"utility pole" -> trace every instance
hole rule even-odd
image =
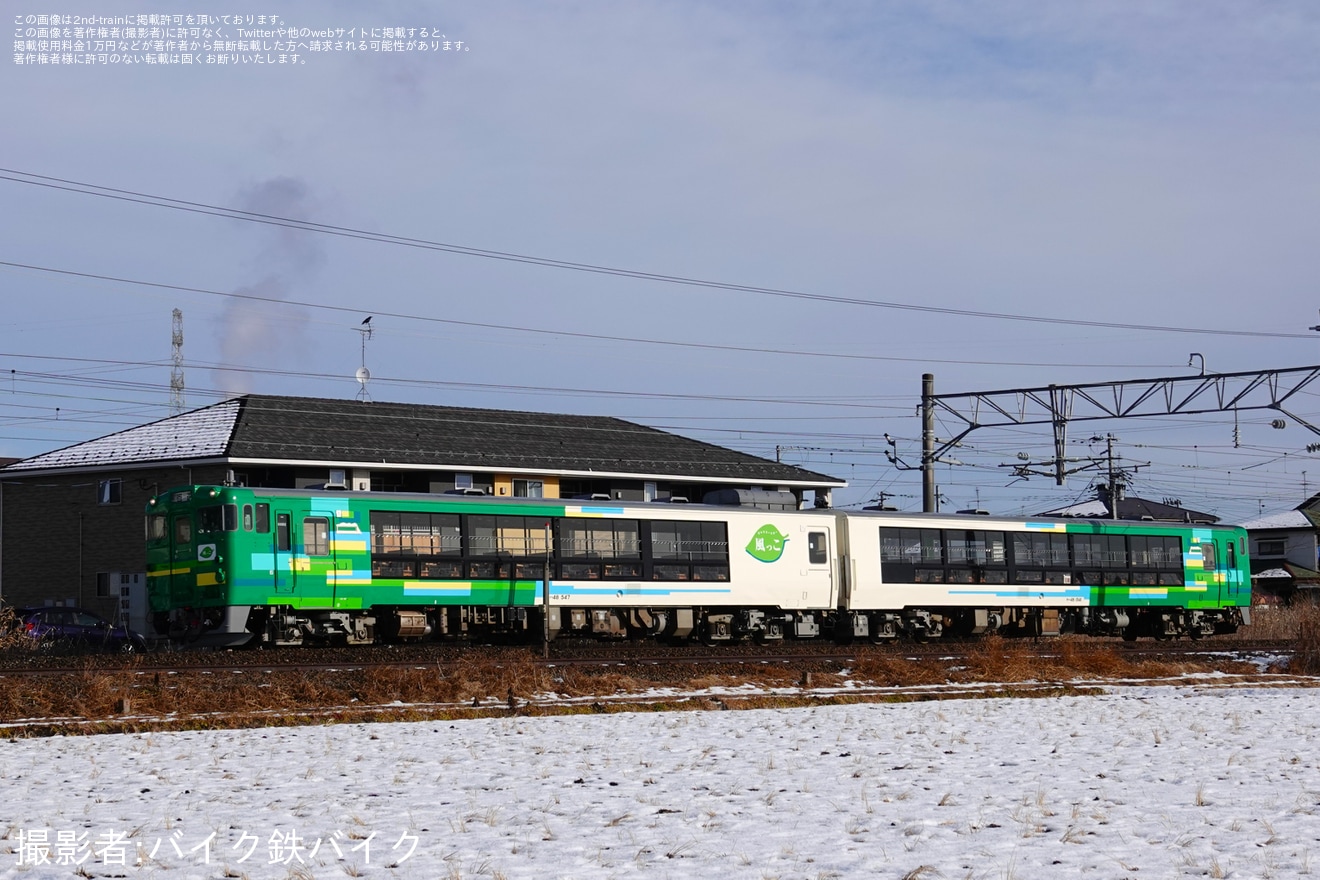
[[[932,513],[937,511],[937,498],[934,469],[935,459],[935,419],[934,396],[934,374],[927,373],[922,375],[922,442],[921,465],[923,481],[923,512]]]
[[[1111,520],[1119,520],[1118,508],[1119,495],[1115,472],[1113,445],[1115,439],[1112,434],[1106,434],[1107,450],[1108,480],[1109,503]]]

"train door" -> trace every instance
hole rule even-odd
[[[326,516],[308,516],[302,520],[302,539],[304,558],[295,562],[293,575],[295,586],[303,586],[303,597],[308,596],[307,589],[313,590],[310,595],[324,597],[327,583],[333,577],[327,573],[335,568],[331,553],[329,536],[330,532],[330,519]]]
[[[832,608],[837,602],[835,591],[832,538],[830,529],[826,526],[809,526],[807,532],[808,559],[806,568],[803,573],[807,579],[807,584],[804,584],[802,600],[808,605],[820,604]],[[811,587],[821,586],[827,593],[827,597],[810,596]]]
[[[170,563],[167,569],[169,573],[168,602],[169,607],[194,604],[193,596],[195,551],[193,535],[193,523],[191,510],[186,507],[171,514],[169,525],[169,557]]]
[[[1203,566],[1206,573],[1206,590],[1204,598],[1218,605],[1222,601],[1226,578],[1224,569],[1227,553],[1222,540],[1212,539],[1201,543]]]
[[[293,576],[293,562],[291,526],[291,514],[286,511],[276,511],[273,538],[274,566],[274,592],[279,593],[292,593],[294,585]]]

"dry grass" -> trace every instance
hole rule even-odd
[[[1174,662],[1124,656],[1113,644],[1081,638],[1061,638],[1049,644],[1052,649],[1046,657],[1037,653],[1039,644],[989,635],[970,651],[963,668],[952,672],[951,680],[961,682],[987,682],[1062,681],[1078,679],[1139,678],[1161,678],[1208,669],[1194,661],[1180,661]]]
[[[7,652],[19,652],[31,650],[35,650],[36,644],[34,640],[20,630],[20,624],[12,609],[6,606],[0,608],[0,651]]]
[[[1299,638],[1305,619],[1314,619],[1317,610],[1315,606],[1300,603],[1292,605],[1255,606],[1251,608],[1252,624],[1240,630],[1238,635],[1244,638],[1264,640],[1293,640]]]
[[[493,715],[540,715],[591,712],[772,708],[819,703],[936,699],[946,693],[965,696],[983,686],[985,693],[1041,696],[1087,690],[1076,682],[1119,678],[1168,679],[1211,668],[1198,661],[1160,661],[1133,657],[1116,643],[1068,636],[1037,643],[991,636],[979,641],[965,657],[911,656],[888,648],[862,649],[847,670],[826,659],[789,664],[740,664],[726,671],[680,660],[657,665],[542,666],[528,650],[474,651],[426,666],[365,668],[354,670],[313,671],[249,668],[239,674],[192,671],[157,673],[141,669],[156,656],[134,658],[130,666],[107,668],[104,658],[88,657],[80,672],[21,680],[21,684],[0,689],[0,720],[45,719],[41,724],[13,727],[8,736],[129,730],[267,726],[378,720],[434,720]],[[1297,644],[1299,670],[1320,662],[1320,609],[1297,625],[1307,636]],[[671,688],[681,695],[670,698],[636,696],[657,688]],[[730,697],[731,690],[750,684],[758,687]],[[720,697],[687,696],[704,690]],[[801,688],[809,673],[811,688]]]
[[[1308,604],[1300,607],[1294,606],[1296,612],[1298,630],[1296,640],[1296,648],[1289,667],[1290,671],[1297,674],[1320,675],[1320,607]]]

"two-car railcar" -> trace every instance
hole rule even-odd
[[[718,641],[735,639],[936,637],[944,632],[1084,633],[1200,637],[1245,623],[1251,590],[1243,531],[1229,527],[1090,521],[1028,521],[986,517],[752,509],[741,507],[204,486],[170,489],[147,507],[147,592],[159,635],[210,645],[368,642],[436,637],[557,636],[563,633]]]

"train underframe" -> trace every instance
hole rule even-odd
[[[548,622],[544,608],[516,606],[377,606],[364,610],[296,609],[289,606],[226,606],[200,609],[179,609],[157,615],[156,629],[180,644],[211,647],[290,646],[309,644],[365,644],[430,640],[521,641],[575,637],[715,643],[831,638],[842,643],[861,641],[880,643],[901,639],[922,642],[949,636],[971,637],[993,633],[1011,637],[1049,637],[1067,633],[1109,637],[1171,639],[1231,633],[1250,621],[1248,608],[1190,609],[1171,607],[1113,608],[906,608],[890,610],[793,610],[734,607],[643,608],[550,607]]]

